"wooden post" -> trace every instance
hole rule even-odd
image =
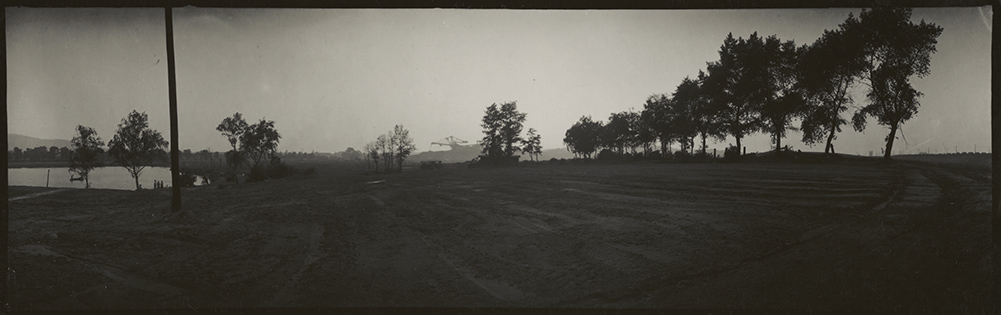
[[[181,209],[181,192],[179,184],[181,180],[179,170],[178,122],[177,111],[176,81],[172,22],[172,7],[165,7],[165,24],[168,77],[170,124],[171,169],[172,187],[171,212],[179,212]]]
[[[49,179],[51,170],[49,168],[47,171],[46,188],[50,187],[49,186]]]

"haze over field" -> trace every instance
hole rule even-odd
[[[480,119],[489,104],[517,101],[519,110],[528,114],[524,127],[538,129],[544,149],[561,148],[564,132],[583,114],[605,121],[610,113],[641,108],[648,95],[672,92],[685,76],[694,77],[705,64],[718,58],[717,51],[727,33],[746,38],[752,31],[803,44],[813,43],[825,29],[834,29],[857,9],[577,11],[460,10],[209,9],[188,7],[174,10],[174,25],[181,149],[227,151],[229,144],[214,128],[222,119],[240,111],[252,123],[263,117],[274,121],[283,138],[278,150],[335,152],[351,147],[358,149],[398,124],[406,125],[419,150],[450,135],[473,142],[482,138]],[[111,138],[118,122],[134,109],[149,113],[151,128],[169,134],[163,9],[55,9],[7,8],[8,132],[46,139],[70,139],[77,124],[94,127],[105,141]],[[943,26],[929,76],[912,80],[916,89],[924,93],[918,114],[903,126],[903,136],[896,148],[909,152],[982,151],[990,149],[990,53],[992,17],[990,7],[914,9],[912,18]],[[838,153],[879,153],[887,129],[872,122],[863,134],[846,127],[835,142]],[[769,150],[769,135],[760,133],[744,140],[749,152]],[[823,145],[807,148],[792,131],[783,142],[797,149],[822,151]],[[860,90],[853,95],[858,105],[868,102]],[[734,140],[730,136],[726,142],[709,145],[719,149]]]

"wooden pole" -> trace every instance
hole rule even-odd
[[[49,168],[47,171],[46,188],[50,187],[49,186],[49,179],[51,170]]]
[[[170,125],[171,168],[172,188],[171,212],[179,212],[181,209],[181,192],[179,183],[181,182],[179,167],[178,125],[175,66],[172,23],[172,8],[168,6],[165,10],[166,49],[167,57],[168,79],[169,95]]]

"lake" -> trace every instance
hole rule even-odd
[[[71,175],[68,168],[8,168],[8,186],[32,186],[45,187],[48,171],[48,187],[75,188],[85,188],[85,181],[70,181]],[[125,168],[108,166],[92,170],[90,174],[90,188],[108,189],[135,190],[135,181]],[[143,188],[153,188],[154,180],[163,181],[167,186],[171,186],[171,173],[168,167],[147,167],[140,173],[139,182]],[[201,177],[194,184],[201,185]]]

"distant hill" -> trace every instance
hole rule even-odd
[[[423,161],[431,161],[436,160],[445,163],[467,162],[475,158],[481,154],[482,150],[482,146],[478,144],[472,145],[454,145],[451,150],[441,151],[428,151],[419,153],[408,158],[408,161],[412,161],[416,162]],[[551,158],[563,158],[568,159],[573,158],[573,154],[569,152],[563,147],[558,149],[553,149],[543,150],[539,160],[547,160]],[[523,157],[519,160],[528,160],[527,156],[519,153]]]
[[[71,147],[71,141],[58,139],[42,139],[16,134],[8,133],[7,137],[8,143],[8,151],[13,150],[14,146],[22,149],[33,148],[40,146],[44,146],[49,147],[53,146],[60,147]]]

